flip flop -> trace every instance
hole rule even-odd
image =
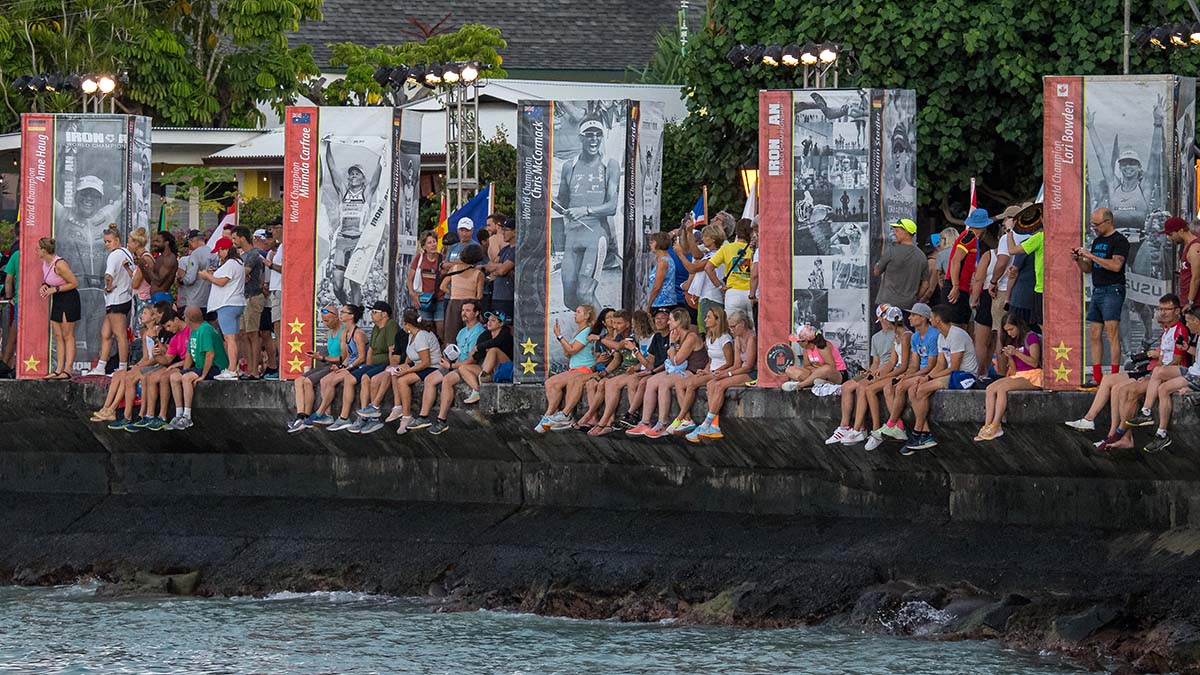
[[[59,380],[71,380],[72,378],[71,373],[59,371],[52,379]]]
[[[603,426],[594,427],[591,431],[587,432],[592,436],[599,437],[606,436],[615,432],[615,427],[611,425],[607,425]],[[602,431],[596,432],[597,429]]]

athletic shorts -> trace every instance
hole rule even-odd
[[[338,236],[335,242],[333,261],[336,268],[344,271],[347,267],[351,257],[359,242],[359,237],[354,237]]]
[[[1008,311],[1008,304],[1009,290],[998,291],[997,297],[991,299],[992,315],[992,322],[990,325],[994,328],[998,329],[1002,328],[1002,322],[1005,315]]]
[[[207,377],[202,378],[205,381],[212,381],[215,379],[216,375],[220,373],[220,369],[214,366],[209,369]],[[186,374],[193,373],[199,375],[201,374],[201,368],[189,368],[181,371],[182,374]]]
[[[260,330],[260,325],[261,319],[265,306],[265,299],[262,293],[254,296],[246,298],[246,303],[245,310],[240,319],[240,332],[245,333],[256,332]]]
[[[78,322],[81,318],[81,297],[77,289],[72,289],[66,292],[56,293],[51,296],[50,309],[50,321],[55,322],[62,322],[71,323]]]
[[[962,325],[968,324],[971,320],[970,291],[960,291],[958,297],[958,301],[954,303],[950,303],[948,299],[949,293],[952,289],[949,281],[945,281],[943,285],[944,297],[948,298],[945,303],[950,305],[954,309],[951,319],[951,323]]]
[[[245,306],[226,306],[215,309],[218,326],[222,335],[237,335],[240,331],[240,323],[245,310]]]
[[[426,378],[434,373],[439,371],[439,369],[432,367],[428,367],[415,372],[423,383]]]
[[[971,390],[978,380],[978,376],[974,373],[966,371],[959,370],[951,372],[947,389],[950,390]]]
[[[1039,368],[1020,371],[1016,371],[1013,376],[1014,377],[1028,380],[1034,387],[1041,387],[1043,382],[1043,370]]]
[[[317,385],[323,377],[329,374],[332,370],[333,364],[326,363],[322,363],[304,374],[304,377],[311,381],[315,385]]]
[[[1188,384],[1191,391],[1196,392],[1200,392],[1200,376],[1189,374],[1185,374],[1184,376]]]
[[[355,367],[349,371],[356,381],[361,383],[364,378],[368,379],[382,372],[388,367],[387,363],[372,365],[360,365]]]
[[[124,314],[127,318],[132,309],[132,301],[128,301],[126,302],[114,305],[107,305],[105,309],[105,314]]]
[[[1123,284],[1112,284],[1094,287],[1088,306],[1086,321],[1090,323],[1119,322],[1121,318],[1121,313],[1127,291]]]
[[[974,321],[989,328],[993,326],[992,305],[992,299],[990,295],[987,291],[982,291],[979,299],[979,303],[974,313]]]

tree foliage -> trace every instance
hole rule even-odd
[[[210,126],[253,126],[262,120],[255,104],[265,101],[279,111],[300,91],[300,81],[319,74],[309,46],[290,48],[286,33],[296,31],[302,22],[321,19],[322,0],[61,0],[57,2],[14,0],[0,18],[0,130],[12,130],[22,112],[82,110],[82,99],[78,93],[15,94],[10,82],[23,74],[111,72],[125,74],[125,81],[115,94],[117,111],[155,117],[156,124]]]
[[[173,213],[176,209],[183,208],[193,194],[197,196],[201,213],[207,212],[220,213],[226,209],[224,202],[234,195],[235,191],[229,188],[230,184],[236,183],[236,175],[232,169],[218,169],[196,166],[184,166],[176,169],[160,178],[159,182],[163,185],[172,185],[176,187],[176,204],[168,204],[168,212]]]
[[[757,67],[736,70],[724,57],[735,44],[767,44],[830,40],[854,52],[841,66],[840,87],[914,88],[918,97],[918,189],[922,207],[931,215],[941,213],[943,203],[963,204],[971,176],[979,177],[982,195],[996,202],[1035,195],[1041,180],[1042,77],[1049,75],[1109,75],[1121,73],[1122,5],[1118,2],[1097,4],[1070,0],[955,0],[852,2],[821,0],[806,3],[726,0],[711,3],[707,27],[690,38],[683,67],[692,118],[682,127],[688,131],[664,154],[667,170],[692,177],[693,193],[702,181],[710,185],[710,204],[715,191],[738,185],[737,168],[757,156],[758,90],[801,88],[800,69]],[[1131,72],[1194,74],[1200,65],[1200,49],[1144,50],[1133,48]],[[1186,0],[1133,0],[1134,26],[1190,20]],[[733,201],[718,204],[729,209]]]
[[[510,144],[505,129],[499,129],[492,138],[481,141],[479,145],[479,166],[480,184],[494,183],[493,203],[494,211],[503,213],[512,218],[515,213],[515,193],[517,178],[517,155],[515,147]]]
[[[508,46],[498,29],[480,24],[466,24],[453,33],[437,34],[419,42],[414,41],[396,45],[380,45],[369,47],[349,42],[331,44],[330,65],[345,69],[345,77],[331,82],[315,93],[324,105],[398,105],[404,101],[396,100],[392,88],[382,86],[372,78],[380,66],[419,65],[439,63],[477,61],[489,68],[486,75],[492,79],[507,77],[507,73],[501,68],[502,60],[497,51]]]
[[[238,222],[253,231],[257,229],[264,228],[275,219],[282,218],[283,205],[281,200],[265,197],[258,197],[245,200],[240,204],[238,214]]]

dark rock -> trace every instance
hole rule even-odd
[[[934,585],[935,586],[919,587],[915,588],[905,593],[900,600],[904,603],[917,602],[923,602],[934,608],[939,609],[944,608],[949,592],[944,586]]]
[[[1065,645],[1078,644],[1121,616],[1119,610],[1110,605],[1096,605],[1081,613],[1060,617],[1053,622],[1053,628],[1051,640]]]
[[[708,624],[726,624],[733,623],[739,611],[739,606],[745,597],[757,588],[757,584],[750,582],[745,582],[736,587],[724,590],[708,601],[691,606],[686,619],[694,622]]]
[[[199,571],[194,571],[187,573],[170,575],[167,577],[169,582],[168,586],[169,592],[175,595],[189,596],[195,594],[197,588],[199,584],[200,576]]]

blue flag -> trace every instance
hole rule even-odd
[[[692,210],[693,223],[694,227],[699,228],[707,224],[707,190],[706,186],[698,199]]]
[[[488,184],[466,203],[449,215],[447,219],[447,227],[450,232],[456,232],[460,224],[465,224],[464,220],[469,222],[474,233],[485,227],[487,218],[493,211],[492,184]],[[477,234],[472,236],[477,240]]]

